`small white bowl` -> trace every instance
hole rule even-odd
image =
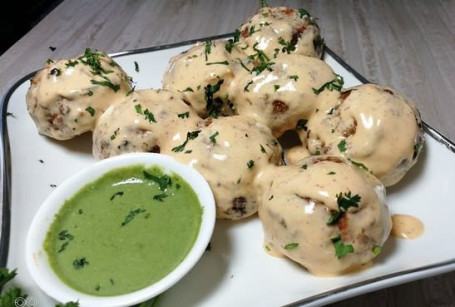
[[[33,219],[27,235],[26,244],[26,260],[27,266],[33,278],[39,287],[51,297],[60,302],[79,301],[80,306],[114,307],[119,306],[130,306],[150,299],[160,294],[172,286],[191,270],[203,254],[211,238],[215,224],[216,212],[213,194],[206,180],[194,169],[180,163],[168,156],[150,153],[137,153],[133,154],[125,154],[97,162],[74,175],[58,186],[44,202]],[[112,296],[94,296],[79,292],[62,282],[51,267],[43,245],[46,235],[55,215],[66,200],[70,198],[85,185],[95,180],[112,169],[136,164],[144,164],[146,168],[156,165],[166,173],[175,173],[183,178],[192,188],[195,192],[203,209],[201,226],[195,242],[192,248],[185,258],[177,267],[161,280],[143,289],[127,294]]]

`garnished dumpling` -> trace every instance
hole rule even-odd
[[[341,155],[369,170],[387,186],[397,183],[416,162],[423,142],[423,131],[420,116],[412,101],[388,87],[372,84],[363,84],[340,92],[322,93],[319,102],[319,111],[311,116],[307,124],[306,131],[302,131],[301,135],[308,144],[308,148],[311,154],[322,154]]]
[[[330,156],[319,156],[301,160],[298,164],[284,167],[271,168],[266,172],[262,181],[262,202],[259,208],[259,216],[263,226],[265,249],[272,254],[283,255],[300,264],[313,274],[322,276],[343,274],[367,264],[379,253],[391,230],[391,221],[385,201],[385,188],[377,178],[351,164],[342,157]]]
[[[337,76],[327,64],[319,59],[297,54],[283,54],[275,59],[264,69],[259,72],[254,71],[237,76],[237,86],[231,93],[231,97],[235,103],[238,114],[249,116],[267,125],[278,138],[285,130],[295,129],[299,120],[308,118],[318,106],[314,89],[318,89],[331,82],[337,82]]]
[[[188,131],[186,140],[169,151],[162,151],[162,153],[169,154],[178,160],[195,168],[201,173],[208,182],[214,194],[217,208],[217,217],[236,220],[250,216],[257,212],[260,195],[257,194],[256,179],[268,165],[279,165],[281,161],[281,147],[269,128],[248,117],[242,116],[219,117],[217,120],[207,119],[204,126],[195,131]]]
[[[190,130],[195,130],[201,120],[196,113],[184,101],[181,93],[162,90],[149,90],[136,90],[107,109],[105,113],[100,117],[93,134],[93,154],[96,158],[100,159],[131,152],[153,152],[160,153],[163,147],[172,148],[185,140],[186,132]]]
[[[294,9],[287,7],[262,7],[258,12],[247,20],[240,28],[237,33],[240,47],[245,50],[246,53],[251,54],[255,53],[259,50],[270,59],[276,58],[278,55],[283,54],[295,53],[318,58],[321,57],[323,48],[323,41],[320,33],[320,29],[315,20],[305,9]]]
[[[237,58],[243,58],[245,55],[240,52],[238,48],[226,48],[226,41],[222,40],[214,41],[199,42],[185,52],[171,58],[169,68],[165,73],[162,81],[164,89],[179,91],[183,94],[185,99],[198,114],[204,118],[208,116],[215,117],[219,115],[230,115],[235,114],[233,105],[230,100],[228,92],[228,87],[234,75],[232,63]]]
[[[101,51],[86,49],[85,53],[75,58],[54,62],[50,59],[45,67],[36,74],[31,80],[31,84],[26,96],[27,108],[40,133],[59,140],[65,140],[94,129],[98,117],[112,104],[119,99],[123,99],[131,89],[131,80],[121,67],[111,58]]]

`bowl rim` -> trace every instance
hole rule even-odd
[[[34,217],[28,230],[25,242],[25,258],[27,266],[32,278],[42,291],[59,302],[78,301],[81,306],[117,307],[134,305],[157,296],[175,284],[191,270],[203,255],[210,241],[215,226],[216,214],[215,200],[211,189],[205,178],[195,169],[179,162],[170,156],[154,153],[128,153],[95,162],[69,177],[56,187],[41,205]],[[181,263],[162,279],[146,287],[130,293],[112,296],[96,296],[80,292],[67,285],[59,278],[51,267],[43,247],[43,243],[49,228],[54,219],[55,214],[59,211],[65,200],[71,197],[85,185],[97,179],[110,170],[142,163],[146,167],[158,166],[167,174],[175,173],[180,176],[189,184],[196,194],[202,209],[202,217],[199,232],[192,247]]]

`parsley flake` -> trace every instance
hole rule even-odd
[[[113,84],[107,77],[103,76],[101,77],[105,80],[104,81],[92,80],[90,80],[92,84],[97,85],[106,86],[110,88],[115,92],[116,92],[120,89],[120,85],[116,84]]]
[[[294,79],[292,80],[297,81],[299,77],[297,76],[299,75],[292,75],[288,77],[290,78],[288,79]]]
[[[184,112],[184,113],[177,114],[178,117],[182,119],[187,118],[189,118],[189,110],[188,112]]]
[[[181,92],[194,92],[194,90],[190,87],[188,87]]]
[[[295,243],[296,242],[292,243],[289,243],[284,246],[284,249],[287,250],[291,250],[297,248],[299,245],[299,243]]]
[[[205,58],[206,62],[208,60],[208,56],[211,52],[211,48],[212,42],[210,41],[206,41],[208,42],[205,42],[204,50]]]
[[[152,112],[150,112],[147,108],[144,112],[145,120],[146,118],[149,122],[153,122],[156,123],[155,117],[154,116]]]
[[[357,194],[355,195],[351,195],[351,191],[348,192],[343,195],[340,191],[340,193],[336,195],[338,207],[338,210],[333,212],[327,222],[327,225],[333,225],[337,223],[341,217],[342,213],[343,213],[347,212],[350,207],[358,207],[361,200],[361,196]]]
[[[127,225],[129,223],[133,220],[135,216],[146,211],[145,209],[137,208],[139,209],[131,210],[125,218],[123,222],[120,224],[123,226]]]
[[[346,150],[346,140],[344,139],[340,141],[337,146],[340,152],[345,152]]]
[[[335,249],[335,254],[338,259],[340,259],[347,255],[347,254],[355,252],[353,246],[349,244],[345,245],[341,239],[340,235],[336,237],[331,239]]]
[[[110,197],[111,202],[112,200],[113,202],[114,198],[119,197],[124,195],[124,192],[123,191],[119,191],[115,193]]]
[[[216,144],[216,138],[219,134],[219,132],[217,131],[209,137],[210,141],[214,144]]]
[[[83,268],[84,267],[90,263],[87,261],[85,257],[83,257],[81,258],[75,259],[73,262],[73,267],[78,270]]]
[[[172,149],[173,152],[182,152],[187,144],[189,140],[193,140],[194,139],[199,135],[200,131],[201,130],[195,130],[197,131],[187,132],[186,140],[180,145],[173,148]]]
[[[155,195],[154,194],[153,199],[161,202],[165,201],[164,200],[164,197],[165,199],[168,195],[164,193],[159,194]]]
[[[145,178],[151,180],[155,182],[159,185],[159,189],[162,191],[164,191],[172,184],[171,179],[168,175],[164,174],[163,176],[157,176],[144,170],[143,173]]]
[[[249,160],[247,163],[247,166],[250,170],[254,165],[254,161],[253,160]]]
[[[85,109],[92,117],[95,115],[95,109],[93,107],[89,106]]]
[[[335,74],[335,78],[331,81],[327,82],[324,84],[318,89],[313,88],[313,90],[314,94],[318,95],[319,94],[326,89],[327,89],[330,91],[334,90],[341,91],[342,88],[344,84],[344,80],[342,76],[338,74]]]
[[[221,110],[222,104],[223,103],[221,98],[214,98],[214,94],[219,91],[224,81],[224,79],[220,79],[217,83],[213,85],[209,84],[204,88],[204,92],[205,96],[204,97],[206,101],[206,109],[208,113],[209,116],[213,118],[217,118]]]

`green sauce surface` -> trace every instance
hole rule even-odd
[[[128,167],[114,169],[93,182],[86,185],[71,198],[67,200],[57,214],[47,234],[44,244],[51,266],[60,278],[71,287],[79,291],[93,295],[108,296],[130,293],[150,285],[160,280],[176,267],[185,257],[193,246],[200,228],[202,216],[202,208],[196,195],[188,183],[176,174],[166,175],[157,167],[146,169],[142,164]]]

